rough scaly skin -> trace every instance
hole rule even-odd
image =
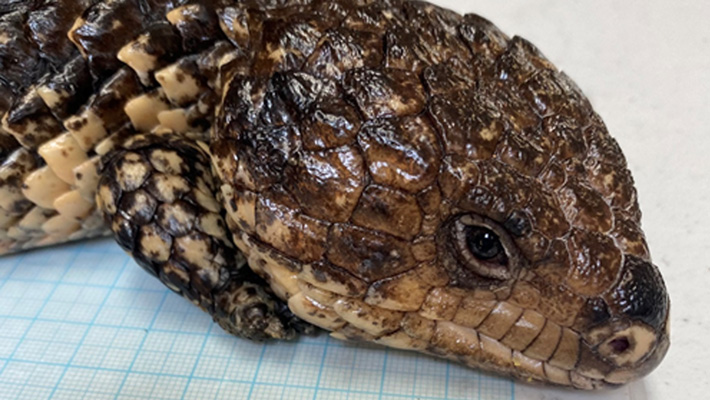
[[[42,40],[15,34],[0,59],[8,54],[28,65],[59,65],[56,60],[74,61],[43,77],[28,69],[3,69],[0,90],[17,100],[4,105],[3,164],[0,170],[2,245],[9,251],[104,233],[93,199],[98,187],[99,205],[122,246],[163,282],[207,310],[225,329],[249,337],[288,337],[305,327],[293,314],[342,338],[364,340],[432,354],[518,378],[585,389],[621,384],[649,373],[668,351],[668,298],[660,273],[652,263],[640,226],[640,214],[633,182],[622,153],[580,90],[523,38],[510,38],[478,15],[461,16],[419,1],[257,1],[187,4],[148,0],[142,15],[135,2],[126,0],[98,2],[82,13],[86,2],[74,1],[52,30],[67,31],[78,52],[67,42],[41,47]],[[484,228],[500,239],[501,254],[484,260],[471,251],[471,233]],[[0,35],[28,24],[39,6],[27,1],[27,9],[2,16]],[[189,173],[165,171],[154,150],[178,153],[177,165],[190,164]],[[250,268],[268,282],[271,290],[255,290],[258,281],[244,275],[232,243],[244,254]],[[236,317],[246,308],[259,310],[256,326]],[[69,207],[65,196],[84,200],[83,208]],[[216,177],[206,165],[210,151]],[[153,179],[163,174],[163,187]]]
[[[275,297],[263,280],[247,267],[244,259],[229,239],[220,204],[216,201],[217,184],[212,177],[208,155],[200,148],[205,144],[157,135],[137,135],[125,142],[121,150],[110,153],[101,163],[105,166],[99,188],[98,204],[119,245],[133,256],[139,265],[174,291],[183,296],[208,313],[229,333],[254,340],[277,339],[292,339],[299,333],[314,331],[311,326],[299,320]]]

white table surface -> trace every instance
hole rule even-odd
[[[707,310],[710,306],[710,264],[707,253],[710,248],[710,21],[710,0],[593,0],[581,1],[559,0],[475,0],[439,0],[435,3],[461,11],[473,11],[491,20],[507,33],[520,35],[535,43],[549,59],[571,76],[589,97],[623,148],[636,181],[644,217],[643,224],[654,260],[663,273],[672,301],[672,344],[666,359],[657,370],[641,382],[639,398],[658,399],[710,399],[710,375],[708,371],[710,315]],[[555,398],[546,392],[537,398]],[[566,398],[570,393],[561,393],[559,397]]]

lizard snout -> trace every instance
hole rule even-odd
[[[656,266],[649,262],[627,255],[619,280],[613,289],[606,294],[603,300],[608,306],[606,317],[583,335],[584,344],[578,369],[584,375],[601,379],[611,384],[622,384],[649,374],[661,362],[669,347],[669,300],[664,283]]]

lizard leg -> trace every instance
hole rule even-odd
[[[102,173],[97,198],[97,203],[120,246],[134,257],[138,264],[172,290],[183,296],[210,314],[217,323],[229,333],[254,340],[274,339],[292,339],[299,333],[312,332],[313,328],[293,315],[285,304],[274,295],[267,283],[252,271],[239,251],[232,243],[223,218],[223,208],[215,196],[219,185],[212,175],[207,147],[196,142],[150,134],[131,137],[123,147],[107,154],[102,161]]]

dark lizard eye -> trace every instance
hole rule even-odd
[[[479,226],[469,226],[466,230],[466,241],[469,248],[473,255],[477,258],[484,261],[492,260],[504,252],[503,247],[498,236],[492,230]]]
[[[453,224],[453,238],[458,264],[482,277],[499,280],[506,280],[511,278],[514,270],[518,269],[520,262],[517,248],[507,231],[500,225],[486,218],[471,214],[460,216]]]

